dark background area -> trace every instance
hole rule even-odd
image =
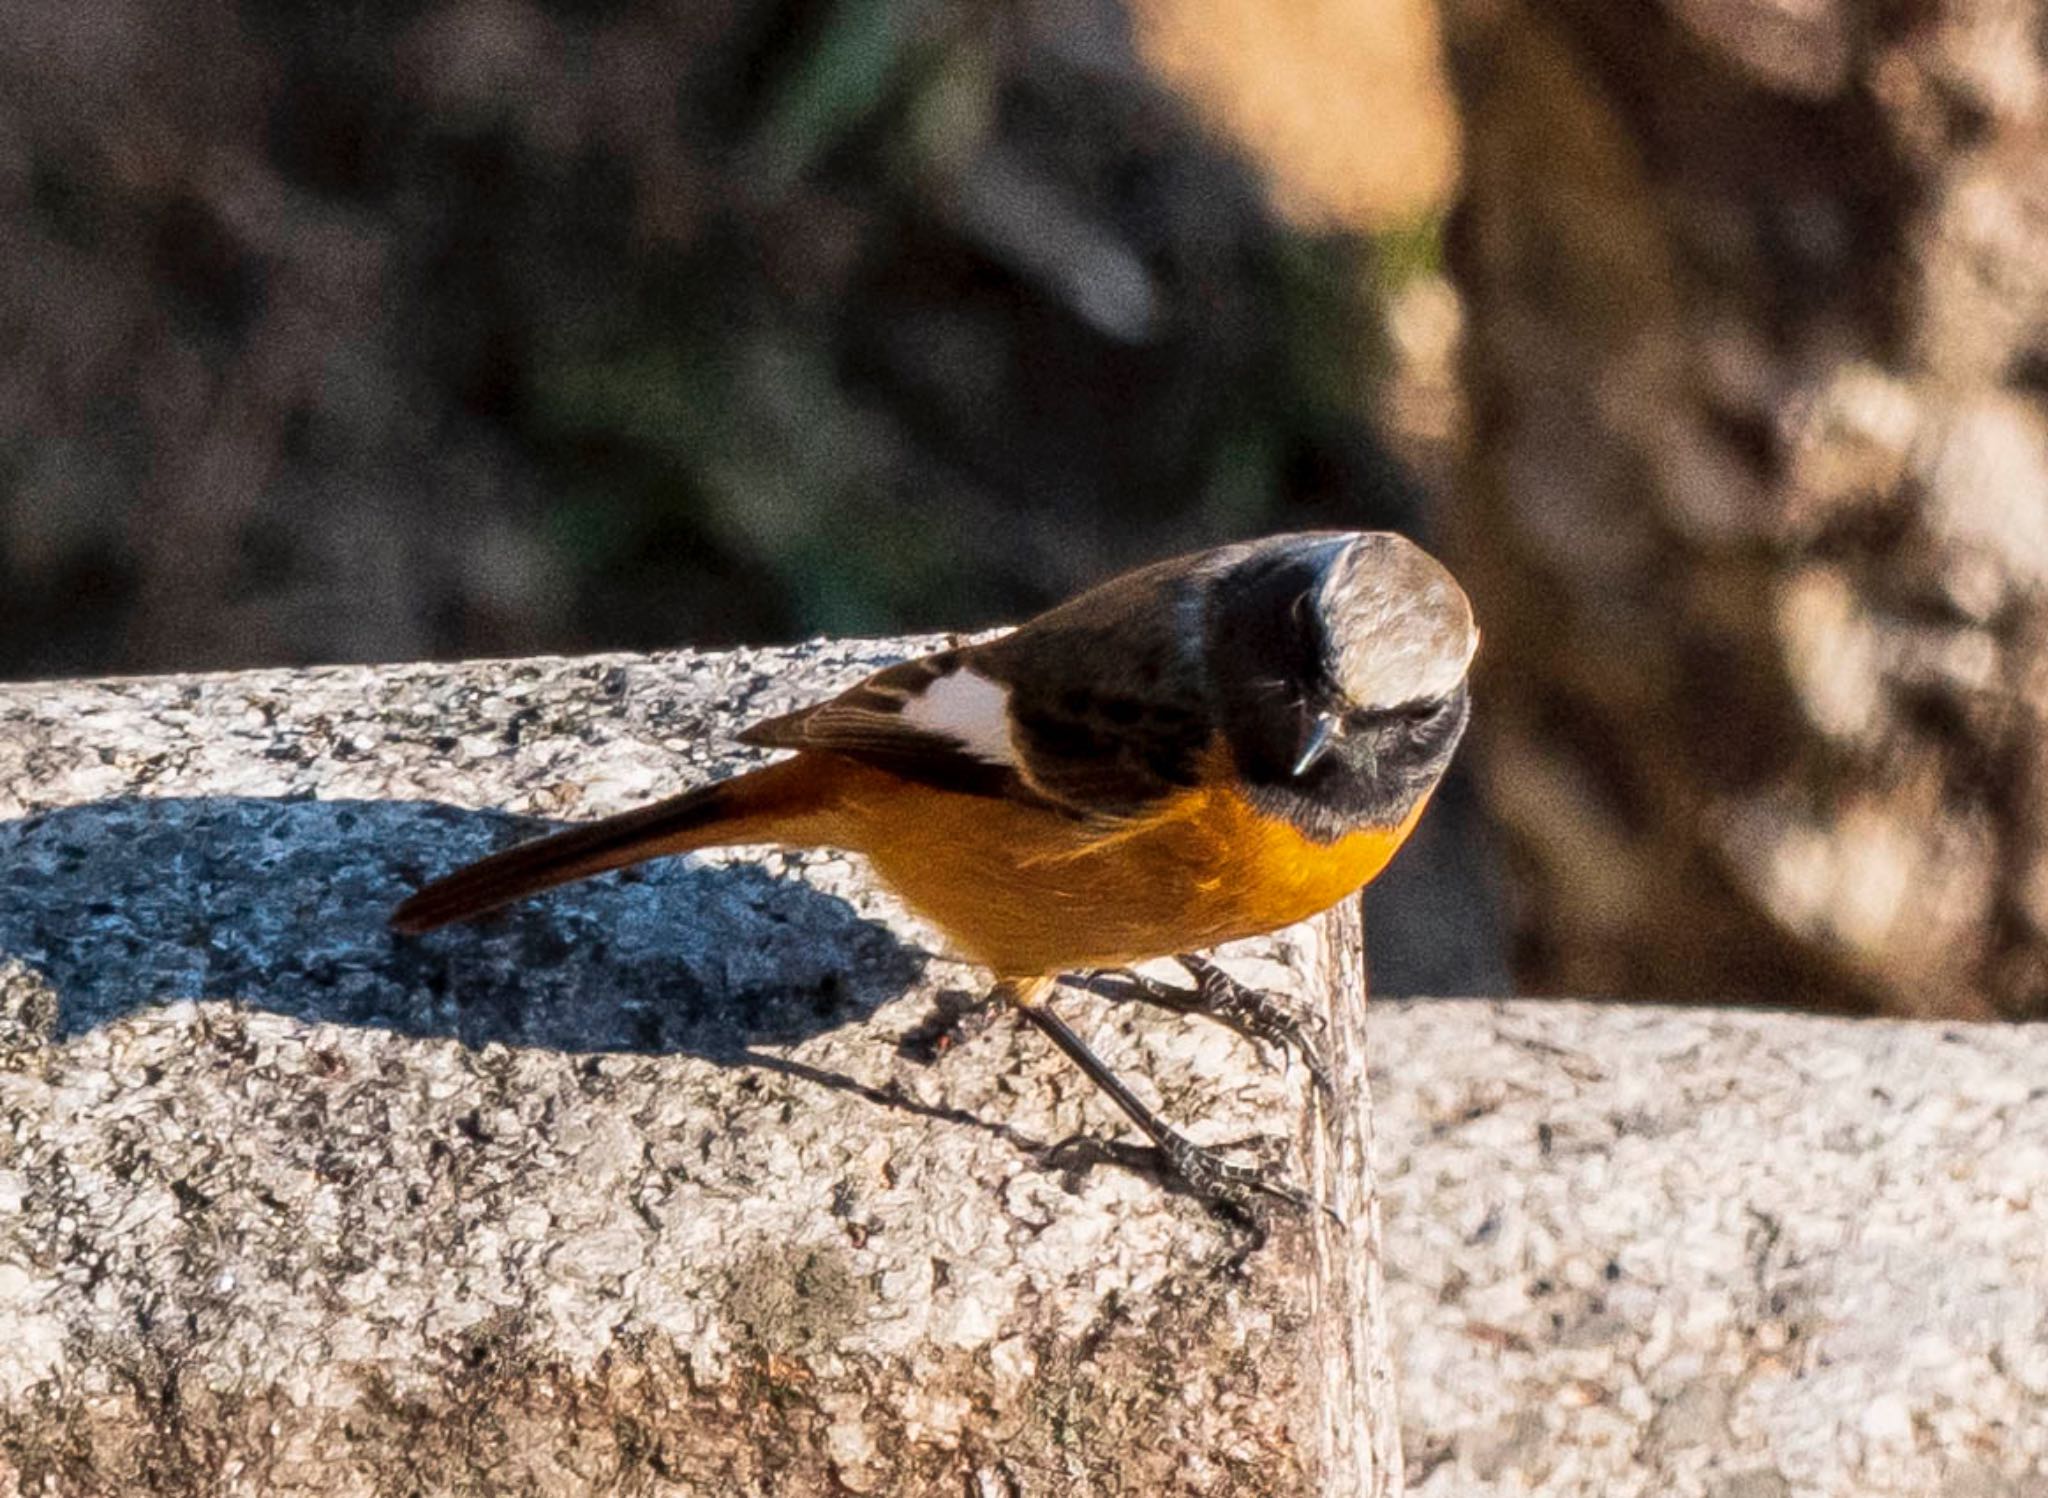
[[[1114,4],[932,5],[845,0],[614,4],[215,5],[174,3],[27,11],[0,70],[6,128],[0,326],[11,352],[0,402],[4,598],[0,675],[25,676],[734,642],[1008,621],[1132,561],[1283,525],[1419,524],[1420,507],[1365,420],[1383,349],[1371,291],[1410,244],[1288,226],[1269,205],[1258,171],[1145,68]]]

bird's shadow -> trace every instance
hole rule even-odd
[[[189,998],[230,998],[300,1019],[388,1029],[403,1034],[584,1052],[687,1053],[726,1063],[751,1061],[750,1046],[788,1044],[867,1016],[917,983],[927,958],[838,896],[748,863],[710,865],[674,858],[535,899],[480,923],[418,937],[395,936],[384,924],[393,905],[421,881],[542,830],[544,823],[434,803],[215,796],[111,799],[0,823],[0,958],[24,961],[56,992],[55,1039],[70,1038],[148,1005]]]

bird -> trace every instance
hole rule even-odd
[[[1310,1017],[1229,977],[1203,950],[1298,923],[1352,896],[1378,875],[1412,831],[1456,750],[1470,715],[1469,669],[1480,640],[1469,598],[1445,566],[1405,536],[1384,530],[1284,533],[1177,556],[1113,577],[999,635],[891,664],[838,694],[743,728],[739,741],[790,755],[646,806],[519,844],[424,885],[390,915],[395,932],[420,934],[563,884],[654,858],[725,846],[830,847],[857,853],[960,954],[992,974],[991,995],[1023,1016],[1088,1076],[1150,1141],[1170,1172],[1219,1205],[1243,1205],[1260,1195],[1307,1206],[1295,1189],[1190,1140],[1139,1098],[1058,1014],[1053,999],[1062,981],[1207,1017],[1305,1058],[1323,1081]],[[1134,970],[1171,957],[1196,981],[1188,988]]]

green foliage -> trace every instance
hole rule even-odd
[[[1417,279],[1444,274],[1443,235],[1445,218],[1439,213],[1432,213],[1409,223],[1382,230],[1370,238],[1375,288],[1383,295],[1389,294]]]

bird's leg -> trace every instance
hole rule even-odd
[[[1215,1152],[1196,1144],[1166,1124],[1117,1077],[1071,1028],[1051,1010],[1042,990],[1034,994],[1018,988],[1010,994],[1023,1014],[1096,1084],[1155,1145],[1171,1170],[1198,1193],[1225,1204],[1242,1207],[1256,1194],[1264,1194],[1302,1210],[1318,1206],[1311,1198],[1285,1185],[1268,1179],[1261,1171],[1231,1163]]]
[[[1083,975],[1074,981],[1089,991],[1114,1000],[1136,999],[1182,1014],[1200,1015],[1222,1024],[1250,1040],[1276,1047],[1286,1059],[1299,1056],[1326,1102],[1331,1095],[1330,1075],[1312,1030],[1321,1028],[1321,1019],[1244,984],[1204,957],[1188,954],[1173,958],[1196,980],[1192,988],[1177,986],[1129,969]]]

